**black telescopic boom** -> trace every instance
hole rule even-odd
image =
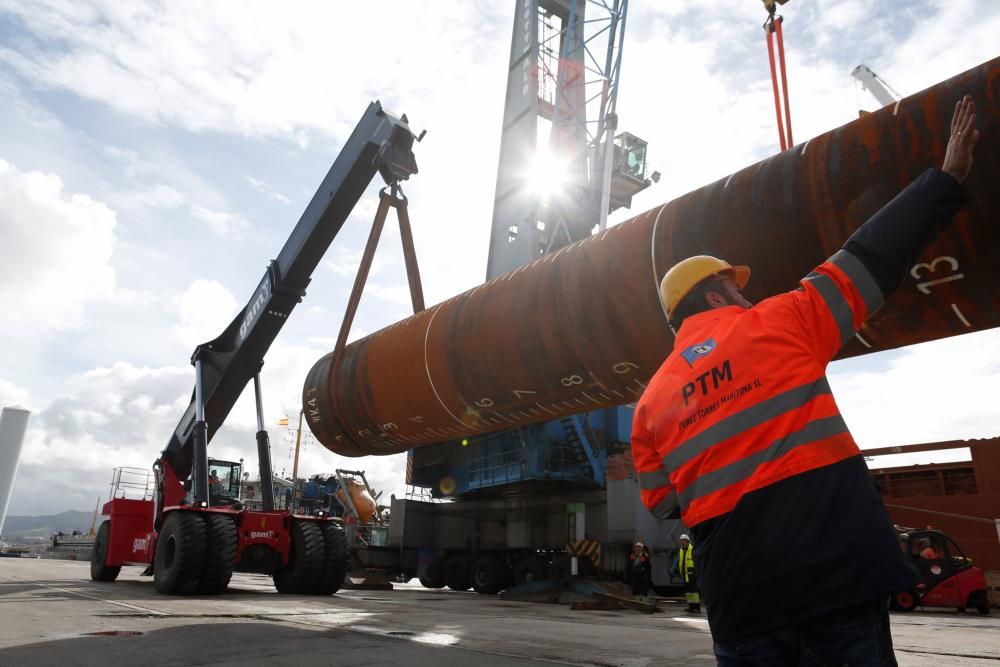
[[[267,351],[295,306],[303,297],[314,270],[377,172],[389,185],[396,184],[418,171],[412,149],[415,138],[404,115],[398,118],[385,111],[377,101],[371,104],[345,144],[275,260],[271,262],[248,303],[219,337],[196,348],[191,361],[200,365],[201,400],[195,395],[161,455],[180,480],[190,475],[195,460],[208,460],[202,451],[195,457],[196,423],[204,425],[205,446],[223,423],[245,387],[259,370]],[[194,480],[195,499],[207,494],[207,476],[204,490],[199,479]],[[270,480],[262,480],[262,488],[267,487]]]

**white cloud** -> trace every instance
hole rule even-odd
[[[45,85],[67,88],[87,98],[105,102],[152,121],[164,121],[194,130],[215,129],[247,135],[283,135],[305,147],[311,131],[338,134],[350,128],[330,112],[343,104],[345,90],[364,96],[371,87],[370,71],[378,71],[385,90],[397,89],[407,82],[398,70],[404,50],[416,46],[414,40],[433,33],[441,51],[461,60],[474,53],[473,29],[483,26],[483,13],[462,11],[464,3],[454,0],[437,3],[433,13],[414,3],[398,2],[391,9],[393,20],[379,23],[377,43],[372,41],[370,31],[356,29],[374,20],[364,5],[345,4],[259,5],[252,11],[233,5],[207,4],[195,12],[178,3],[108,0],[80,6],[53,1],[30,6],[13,5],[8,8],[32,33],[64,48],[60,50],[22,47],[18,50],[0,49],[0,58],[15,70]],[[337,67],[331,77],[330,63],[355,62],[362,57],[364,67]],[[415,80],[405,87],[422,87]],[[389,43],[399,48],[382,48]]]
[[[174,299],[174,309],[180,320],[173,331],[185,346],[194,346],[212,339],[230,323],[238,310],[238,304],[231,292],[217,281],[200,279],[190,284],[186,290]]]
[[[57,175],[38,172],[24,173],[0,159],[0,264],[9,278],[0,282],[0,300],[4,305],[6,326],[39,333],[43,331],[73,328],[81,324],[86,304],[110,299],[114,295],[115,277],[112,259],[116,238],[116,213],[104,204],[85,195],[64,192],[62,180]]]
[[[265,194],[270,198],[284,204],[290,204],[290,199],[281,193],[274,190],[271,186],[264,182],[252,177],[247,177],[247,181],[254,190],[260,193]]]
[[[146,368],[120,363],[108,368],[100,368],[69,378],[64,386],[64,394],[33,415],[22,451],[17,483],[12,500],[12,511],[31,515],[92,507],[98,495],[106,499],[112,466],[131,466],[147,469],[168,440],[187,403],[194,379],[190,367]]]
[[[194,204],[190,209],[192,215],[199,220],[206,223],[211,231],[219,237],[238,237],[250,228],[250,224],[241,214],[222,211],[216,211]]]
[[[870,448],[980,437],[1000,436],[1000,405],[996,400],[996,385],[1000,372],[1000,330],[995,329],[905,348],[893,353],[890,361],[875,368],[871,359],[840,362],[831,367],[830,380],[839,404],[860,446]]]
[[[143,204],[154,208],[163,209],[171,209],[176,208],[184,204],[185,199],[184,194],[172,187],[162,184],[158,184],[144,190],[137,192],[133,195],[136,200]]]
[[[26,389],[6,380],[0,379],[0,407],[7,406],[14,406],[29,407],[31,404],[31,393]]]
[[[326,258],[322,260],[322,266],[332,271],[335,275],[353,279],[357,274],[363,254],[363,249],[352,250],[345,248],[341,245],[334,245],[326,254]],[[369,280],[380,274],[385,266],[395,264],[395,257],[384,248],[380,247],[373,258],[368,275]],[[385,229],[379,246],[385,245]]]

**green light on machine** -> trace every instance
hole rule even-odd
[[[466,438],[463,438],[461,441],[461,446],[465,447],[468,446],[469,442],[470,441]]]

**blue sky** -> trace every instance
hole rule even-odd
[[[480,283],[485,271],[513,2],[254,3],[0,2],[0,260],[7,269],[0,279],[6,322],[0,329],[0,404],[27,404],[34,412],[10,511],[19,515],[88,508],[105,489],[112,465],[150,465],[188,402],[194,375],[186,362],[194,345],[216,335],[246,301],[369,101],[377,98],[429,134],[416,150],[421,172],[407,187],[427,302],[435,303]],[[760,3],[632,1],[619,102],[620,127],[650,141],[650,162],[664,178],[634,201],[635,214],[768,156],[777,150]],[[992,0],[958,0],[949,3],[842,0],[794,1],[783,7],[795,137],[800,141],[849,121],[877,104],[848,74],[862,61],[907,95],[996,56],[1000,9]],[[1000,364],[1000,336],[989,332],[834,364],[831,377],[846,417],[863,447],[1000,434],[1000,407],[988,398]],[[263,377],[269,422],[295,413],[304,372],[332,346],[375,205],[376,185],[351,217],[269,356]],[[355,336],[370,333],[407,315],[409,306],[397,234],[387,231],[355,327]],[[213,456],[253,458],[253,406],[245,396],[213,444]],[[401,489],[402,459],[392,457],[359,461],[380,488]],[[342,466],[344,461],[311,444],[302,466],[309,474]],[[275,466],[290,466],[282,432],[274,427]]]

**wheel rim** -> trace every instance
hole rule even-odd
[[[899,606],[905,609],[909,609],[913,607],[915,602],[913,596],[907,592],[897,594],[896,599]]]

